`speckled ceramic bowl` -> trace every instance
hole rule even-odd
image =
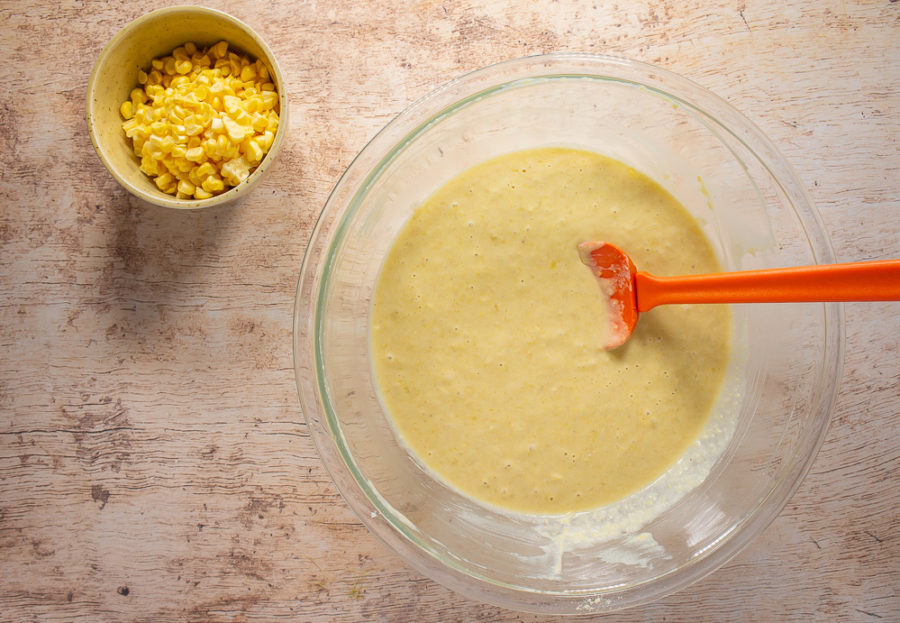
[[[151,12],[133,21],[115,35],[102,51],[92,71],[87,90],[86,119],[92,142],[99,157],[114,178],[132,194],[152,204],[179,209],[205,208],[224,204],[245,195],[263,177],[278,155],[288,129],[288,104],[284,78],[274,55],[266,43],[248,25],[223,12],[196,6],[175,6]],[[123,130],[119,107],[137,85],[138,69],[148,70],[152,59],[169,54],[177,47],[191,40],[202,48],[223,40],[228,41],[230,46],[261,60],[266,64],[279,95],[278,110],[280,121],[274,140],[267,154],[245,181],[223,193],[207,199],[179,199],[158,189],[151,179],[139,169],[139,163]]]
[[[714,247],[724,271],[833,262],[823,225],[790,166],[760,131],[724,101],[682,77],[646,64],[602,56],[551,55],[520,59],[488,67],[448,83],[401,114],[362,150],[332,192],[312,235],[298,283],[294,328],[295,368],[301,403],[310,433],[338,488],[366,526],[414,567],[451,588],[479,600],[527,611],[567,614],[602,612],[649,602],[698,580],[733,557],[777,516],[806,473],[824,437],[840,379],[843,333],[840,304],[764,304],[732,306],[731,356],[722,389],[704,430],[679,461],[647,487],[621,500],[589,511],[558,515],[531,515],[503,512],[460,494],[422,467],[396,435],[379,397],[372,369],[369,330],[372,296],[383,261],[401,227],[428,196],[462,171],[497,154],[543,146],[570,146],[605,154],[644,172],[675,196],[693,214]]]

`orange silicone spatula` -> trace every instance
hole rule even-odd
[[[579,243],[580,257],[599,280],[604,294],[609,300],[609,337],[604,348],[613,349],[625,343],[635,328],[639,314],[660,305],[671,304],[869,301],[900,300],[900,260],[890,260],[684,276],[658,277],[645,272],[639,272],[627,254],[613,244],[595,241]]]

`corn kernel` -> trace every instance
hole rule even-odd
[[[127,130],[126,131],[126,136],[132,140],[136,149],[140,152],[141,147],[142,148],[148,137],[145,126],[137,125]]]
[[[211,96],[221,99],[224,95],[234,94],[232,93],[228,93],[229,89],[228,85],[220,77],[216,79],[213,85],[210,86],[210,92]]]
[[[141,170],[148,175],[155,176],[159,174],[159,170],[158,161],[148,156],[144,156],[141,160]]]
[[[194,137],[202,133],[205,128],[202,124],[197,122],[195,116],[191,116],[189,119],[185,119],[185,134],[189,137]]]
[[[130,93],[130,99],[134,105],[145,103],[149,99],[144,90],[140,88],[134,88]]]
[[[186,195],[193,195],[195,190],[195,185],[187,180],[180,180],[177,186],[177,191]]]
[[[210,51],[216,58],[221,58],[225,57],[228,49],[228,43],[224,40],[219,42],[212,47]]]
[[[123,120],[122,127],[140,164],[140,169],[151,178],[160,190],[184,199],[202,199],[209,198],[246,179],[271,147],[278,124],[277,104],[278,98],[264,63],[230,51],[227,42],[221,41],[210,48],[201,50],[192,41],[175,48],[170,55],[151,60],[150,71],[138,70],[138,87],[130,92],[128,101],[122,103],[119,110]]]
[[[245,157],[249,163],[254,165],[259,163],[262,159],[264,155],[262,149],[257,142],[251,139],[246,139],[241,145]]]
[[[245,132],[244,127],[230,117],[226,116],[221,119],[224,125],[228,136],[232,141],[239,142],[243,140],[245,136]]]
[[[174,58],[170,56],[165,58],[163,67],[164,73],[170,76],[174,75],[176,72],[176,62]]]
[[[252,126],[256,134],[259,135],[263,133],[268,127],[269,123],[268,118],[264,115],[258,113],[254,113],[253,117]]]
[[[184,156],[188,160],[194,162],[201,163],[206,161],[206,156],[203,148],[198,146],[186,150]]]
[[[225,95],[222,99],[224,110],[229,114],[234,114],[240,107],[242,102],[241,98],[233,95]]]
[[[245,179],[249,176],[250,163],[246,161],[244,155],[230,160],[223,165],[221,171],[223,179],[235,186]]]
[[[171,153],[175,145],[175,138],[171,136],[165,136],[159,141],[160,147],[164,153]]]
[[[253,121],[253,117],[242,109],[239,108],[233,119],[239,124],[246,127],[251,125]]]
[[[202,147],[208,159],[217,159],[216,141],[212,137],[203,142]]]
[[[204,179],[208,177],[216,172],[216,168],[211,162],[206,162],[197,167],[196,171],[199,176]]]
[[[271,146],[274,140],[274,132],[267,130],[260,136],[256,136],[256,140],[260,145],[264,151],[267,151]]]
[[[224,190],[225,185],[222,179],[214,175],[211,175],[205,179],[201,185],[203,189],[211,193],[215,193]]]
[[[158,176],[155,180],[155,182],[158,188],[163,189],[171,185],[174,180],[174,178],[170,173],[166,172]]]
[[[223,160],[227,161],[235,159],[241,157],[240,147],[240,143],[229,143],[228,147],[225,151],[223,155]]]
[[[268,110],[273,109],[276,104],[278,100],[277,93],[270,91],[265,91],[260,94],[260,96],[262,103],[262,108]]]
[[[240,77],[241,81],[246,82],[250,82],[257,77],[257,73],[255,69],[252,65],[244,66],[240,71]]]

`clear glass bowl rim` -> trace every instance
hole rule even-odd
[[[773,489],[721,541],[676,570],[643,583],[589,592],[536,593],[521,587],[502,585],[472,573],[432,552],[411,533],[356,468],[328,401],[320,348],[318,313],[323,275],[329,272],[334,248],[348,214],[397,153],[437,121],[471,101],[524,80],[551,80],[563,78],[596,78],[632,84],[658,93],[690,109],[741,143],[757,158],[786,195],[804,231],[816,263],[834,263],[834,255],[822,222],[797,175],[772,142],[755,125],[725,101],[689,79],[647,63],[607,55],[559,53],[518,58],[489,65],[453,79],[419,99],[382,128],[355,157],[332,190],[313,228],[302,264],[295,297],[293,332],[294,371],[301,408],[316,449],[338,490],[367,529],[418,571],[469,597],[513,609],[544,613],[577,614],[581,604],[592,602],[592,612],[616,610],[647,603],[677,591],[712,573],[741,551],[776,518],[805,477],[825,437],[839,387],[844,351],[843,305],[825,304],[825,338],[822,367],[810,412],[810,422],[798,450],[787,463]],[[301,369],[305,363],[316,379],[304,378]]]

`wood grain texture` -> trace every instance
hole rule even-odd
[[[427,0],[204,2],[249,22],[272,46],[290,84],[292,125],[283,153],[267,180],[239,205],[185,214],[140,204],[116,184],[93,153],[83,118],[86,79],[103,45],[128,21],[166,2],[0,1],[0,331],[0,621],[363,621],[549,621],[474,603],[420,576],[368,534],[336,492],[314,451],[298,403],[291,367],[292,298],[306,242],[320,207],[352,156],[393,116],[433,87],[459,74],[499,60],[549,51],[605,52],[652,62],[690,77],[729,101],[760,126],[792,162],[817,205],[840,261],[900,257],[900,3],[820,1],[600,2],[495,0],[476,3]],[[900,303],[846,305],[846,359],[839,401],[827,439],[804,484],[764,535],[722,569],[679,594],[617,616],[620,621],[900,620],[898,519],[900,455]]]

